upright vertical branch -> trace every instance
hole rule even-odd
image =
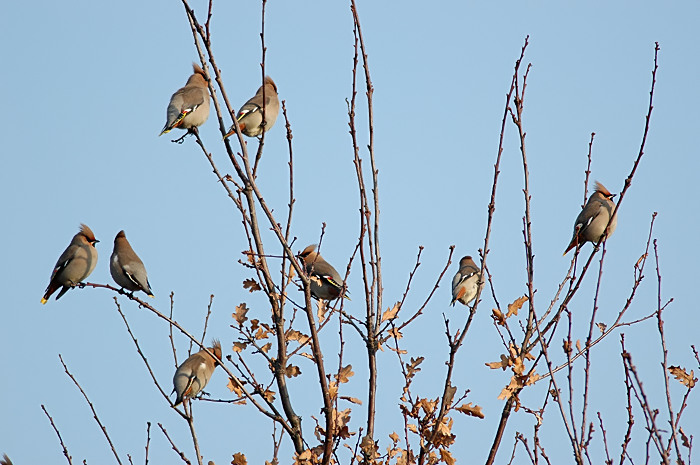
[[[518,77],[520,63],[522,62],[528,44],[529,36],[527,36],[521,51],[520,57],[516,61],[515,68],[511,83],[510,89],[506,97],[506,101],[499,139],[499,145],[496,164],[494,170],[494,181],[492,187],[492,191],[491,200],[488,208],[489,212],[487,225],[487,229],[482,256],[482,273],[485,265],[486,257],[489,251],[488,246],[490,236],[492,220],[495,209],[495,196],[501,156],[503,151],[503,142],[505,131],[505,127],[512,97]],[[506,402],[503,408],[500,420],[495,435],[493,443],[488,456],[486,464],[491,465],[494,463],[514,402],[516,396],[511,396]],[[478,291],[475,302],[478,302],[480,291]]]
[[[379,210],[378,169],[376,165],[374,150],[373,103],[373,89],[368,62],[368,57],[362,33],[359,17],[355,0],[351,0],[351,10],[353,15],[355,42],[355,51],[353,71],[353,91],[350,112],[350,123],[354,152],[354,159],[358,180],[361,202],[361,212],[360,253],[365,284],[365,292],[367,304],[367,315],[365,324],[367,331],[366,342],[367,346],[369,375],[366,436],[374,440],[374,426],[376,410],[376,396],[377,376],[376,355],[378,348],[378,331],[381,315],[383,291],[381,269],[381,256],[379,244]],[[370,210],[363,176],[361,160],[357,143],[354,120],[355,114],[356,76],[358,61],[358,43],[361,55],[365,78],[368,113],[369,138],[368,151],[372,176],[372,192],[373,206]],[[369,286],[366,268],[367,261],[363,244],[366,236],[370,255],[369,262],[372,277]],[[369,219],[373,210],[374,218],[371,224]]]

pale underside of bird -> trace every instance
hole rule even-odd
[[[479,291],[480,271],[474,262],[471,256],[465,256],[460,261],[460,267],[452,281],[452,296],[451,305],[453,306],[457,302],[467,305],[476,298]]]

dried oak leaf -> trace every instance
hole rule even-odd
[[[246,279],[243,281],[243,285],[244,289],[248,289],[252,294],[252,292],[261,290],[260,286],[255,280],[251,279]]]
[[[227,387],[231,392],[235,392],[237,396],[241,397],[243,395],[243,391],[239,384],[235,382],[232,378],[229,378],[228,382]]]
[[[292,365],[288,365],[285,370],[285,374],[288,378],[292,378],[297,376],[301,374],[301,369],[297,366]]]
[[[396,302],[393,307],[384,312],[383,316],[382,314],[381,322],[392,319],[396,318],[397,315],[400,309],[400,302]]]
[[[246,315],[249,310],[246,305],[245,303],[242,303],[234,309],[237,311],[231,315],[238,323],[241,327],[243,324],[247,319]]]
[[[399,439],[399,437],[397,433],[396,432],[392,432],[389,436],[393,443],[398,443]]]
[[[353,397],[345,396],[340,396],[340,400],[341,399],[354,403],[358,405],[362,405],[362,401],[359,399]]]
[[[273,402],[275,398],[275,392],[270,390],[265,390],[262,394],[267,401],[269,402]]]
[[[234,342],[232,350],[237,353],[241,353],[242,351],[246,349],[248,343]]]
[[[604,333],[606,331],[607,325],[603,323],[596,323],[597,326],[601,332],[602,333]]]
[[[325,316],[327,311],[326,301],[322,300],[318,300],[318,307],[317,316],[319,320],[319,324],[323,322],[325,320]]]
[[[501,326],[505,326],[506,322],[505,318],[502,312],[498,309],[494,308],[492,311],[492,317],[496,324],[500,325]]]
[[[685,386],[691,389],[694,387],[697,380],[694,376],[694,371],[691,370],[690,375],[682,368],[678,366],[669,366],[668,370],[677,380]]]
[[[355,374],[352,370],[352,366],[350,365],[344,366],[346,367],[341,368],[337,375],[334,377],[337,379],[338,383],[346,383],[348,382],[350,377],[351,377]]]
[[[508,305],[508,311],[505,317],[506,318],[508,318],[513,315],[518,315],[518,312],[523,305],[528,299],[528,297],[526,296],[522,296],[517,299],[512,303]]]
[[[473,406],[471,402],[467,404],[463,404],[455,409],[456,410],[467,415],[476,417],[484,419],[485,417],[480,406],[474,404]]]
[[[271,343],[268,343],[266,344],[259,349],[264,353],[267,353],[270,349],[272,345]]]
[[[452,456],[450,452],[446,449],[442,448],[440,450],[440,459],[448,465],[453,465],[457,462],[456,461]]]
[[[240,453],[237,453],[233,455],[233,459],[231,463],[233,465],[247,465],[247,460],[244,454]]]
[[[496,362],[489,362],[484,364],[492,369],[496,369],[500,368],[505,371],[505,370],[511,363],[510,359],[503,354],[501,354],[500,357],[500,361]]]

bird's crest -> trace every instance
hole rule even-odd
[[[193,62],[192,64],[193,66],[193,73],[201,75],[202,77],[206,77],[203,69],[197,64]]]
[[[607,189],[607,188],[597,181],[595,181],[594,185],[595,191],[600,193],[606,197],[609,198],[613,196]]]
[[[303,258],[309,255],[313,252],[314,252],[317,246],[314,244],[307,246],[303,251],[299,253],[299,256]]]
[[[85,224],[81,224],[80,228],[80,232],[85,236],[89,243],[90,242],[96,242],[96,240],[93,231],[86,225]]]
[[[212,346],[209,350],[219,359],[223,358],[222,357],[222,350],[220,342],[217,338],[212,341]]]
[[[275,83],[270,76],[266,76],[264,80],[264,84],[268,84],[272,86],[274,89],[276,93],[277,91],[277,87]]]

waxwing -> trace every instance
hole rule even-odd
[[[80,283],[89,276],[96,266],[98,255],[95,245],[98,241],[95,237],[91,229],[85,224],[81,224],[80,230],[73,238],[70,244],[59,258],[52,272],[49,284],[41,301],[44,305],[51,296],[58,288],[62,286],[61,290],[56,297],[57,300],[64,295],[67,291]]]
[[[277,88],[273,80],[267,75],[264,81],[264,86],[261,86],[253,97],[244,104],[239,111],[237,118],[241,131],[245,135],[249,137],[256,137],[263,133],[263,127],[266,133],[274,124],[279,113],[280,105],[277,92]],[[262,125],[263,89],[265,94],[264,99],[266,125]],[[225,136],[225,139],[235,133],[235,128],[233,125]]]
[[[612,199],[615,194],[611,194],[602,184],[595,182],[595,190],[588,200],[585,206],[576,218],[572,240],[564,252],[564,256],[573,248],[582,245],[586,242],[591,242],[595,244],[599,241],[605,232],[606,225],[607,227],[607,237],[610,237],[616,229],[617,217],[610,221],[615,205]]]
[[[139,257],[134,251],[126,238],[123,230],[116,235],[114,242],[114,247],[110,262],[110,272],[115,282],[123,288],[134,292],[140,290],[144,292],[150,297],[154,297],[148,279],[146,269]]]
[[[327,300],[333,300],[339,297],[343,286],[343,281],[341,277],[334,267],[324,260],[322,256],[315,251],[317,245],[310,245],[303,250],[298,256],[303,260],[305,269],[310,278],[311,294],[318,299]],[[344,294],[344,298],[350,300],[347,291]]]
[[[476,297],[478,290],[478,283],[480,279],[479,269],[473,260],[471,256],[464,256],[460,261],[459,268],[452,281],[452,298],[451,305],[454,306],[456,300],[467,306]]]
[[[174,406],[178,406],[186,398],[194,398],[202,391],[209,381],[215,369],[219,362],[213,358],[205,350],[201,350],[186,359],[178,368],[173,378],[174,389],[173,390],[176,394],[176,400]],[[208,348],[218,359],[222,359],[222,351],[220,343],[217,339],[212,342],[212,347]]]
[[[210,108],[210,100],[207,83],[204,72],[197,64],[193,63],[193,73],[189,78],[185,86],[181,88],[172,95],[167,110],[167,119],[164,127],[160,135],[167,133],[175,128],[185,129],[188,130],[202,125],[208,119]]]

